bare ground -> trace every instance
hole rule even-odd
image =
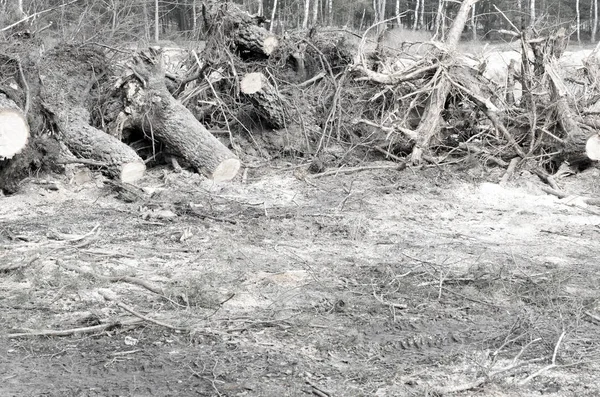
[[[599,396],[600,312],[598,262],[600,255],[600,211],[571,198],[560,200],[540,192],[541,183],[528,174],[504,188],[492,183],[502,176],[489,169],[378,170],[302,181],[293,167],[264,171],[248,170],[247,181],[213,185],[194,174],[153,170],[141,184],[148,189],[129,203],[119,198],[102,177],[79,172],[72,178],[47,177],[28,180],[21,194],[0,199],[0,396],[430,396],[447,394],[497,396]],[[566,191],[599,196],[597,168],[560,182]],[[68,336],[16,336],[44,330],[80,330]],[[142,321],[123,307],[145,316]]]

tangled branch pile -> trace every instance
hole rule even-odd
[[[187,44],[187,48],[163,45],[144,50],[126,51],[103,45],[59,45],[42,55],[32,46],[3,47],[0,90],[6,98],[0,112],[9,112],[17,122],[26,114],[34,138],[27,140],[27,125],[9,146],[0,165],[1,188],[14,191],[14,182],[29,169],[81,161],[125,182],[134,182],[142,176],[147,165],[167,159],[180,162],[215,180],[233,180],[243,163],[256,163],[282,155],[318,159],[321,166],[310,169],[319,173],[326,166],[352,162],[352,152],[384,156],[395,161],[439,162],[442,157],[472,155],[506,168],[510,161],[517,158],[545,179],[563,163],[581,168],[600,157],[600,140],[594,133],[600,122],[595,104],[600,92],[597,82],[599,52],[565,54],[566,38],[564,30],[543,35],[533,31],[512,32],[520,41],[520,50],[493,54],[481,59],[459,53],[458,44],[471,7],[476,0],[464,1],[445,42],[407,43],[393,50],[382,45],[381,39],[369,52],[365,33],[357,49],[349,43],[350,32],[309,30],[276,37],[263,28],[264,19],[247,14],[231,3],[209,3],[203,12],[205,41]],[[6,134],[0,129],[0,142],[6,146]],[[24,153],[14,156],[24,146]]]

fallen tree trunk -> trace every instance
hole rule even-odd
[[[126,99],[131,110],[130,116],[132,125],[142,129],[147,137],[158,140],[167,145],[173,152],[189,162],[193,167],[206,176],[216,181],[227,181],[233,179],[240,169],[241,163],[237,156],[207,130],[184,105],[177,101],[169,92],[165,84],[162,68],[155,63],[148,67],[143,65],[139,58],[138,64],[135,68],[135,74],[144,81],[134,79],[127,81],[125,89]]]
[[[64,46],[47,53],[44,60],[45,68],[40,77],[42,84],[41,96],[43,101],[42,106],[56,130],[57,137],[75,156],[87,160],[92,160],[100,165],[104,172],[114,178],[118,178],[122,182],[133,183],[142,177],[145,171],[145,164],[133,149],[121,141],[90,125],[90,114],[84,104],[93,85],[97,83],[97,73],[102,73],[108,63],[101,51],[75,46]]]
[[[0,160],[5,159],[10,159],[21,151],[27,144],[29,137],[29,127],[24,115],[16,104],[4,94],[0,92]]]
[[[240,83],[241,92],[247,96],[252,102],[259,114],[275,129],[280,129],[285,127],[286,123],[285,111],[282,102],[281,97],[274,86],[272,86],[264,75],[259,72],[246,74]]]
[[[146,167],[142,160],[132,148],[113,137],[88,124],[89,114],[87,110],[80,107],[60,110],[58,114],[53,116],[53,120],[58,128],[61,140],[73,154],[84,159],[94,160],[99,163],[106,173],[122,182],[133,183],[143,177]]]

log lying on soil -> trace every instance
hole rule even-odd
[[[274,129],[280,129],[285,127],[285,112],[281,101],[281,97],[278,93],[275,87],[273,87],[261,72],[246,74],[240,83],[241,92],[245,94],[253,103],[255,107],[261,115]]]
[[[81,158],[94,160],[102,163],[109,175],[125,183],[132,183],[140,179],[144,174],[146,168],[143,161],[132,148],[113,137],[89,125],[89,112],[83,108],[73,108],[62,111],[53,118],[61,134],[62,140],[73,153]]]
[[[233,179],[240,169],[241,163],[237,156],[207,130],[184,105],[177,101],[169,92],[159,71],[154,70],[148,79],[146,87],[142,87],[138,81],[129,81],[126,91],[132,112],[132,124],[141,127],[147,136],[157,139],[168,146],[176,154],[188,161],[193,167],[206,176],[216,181],[227,181]],[[148,71],[139,71],[144,75],[148,75]]]
[[[25,117],[16,104],[3,94],[0,94],[0,159],[10,159],[24,148],[27,143],[29,136],[29,127]]]

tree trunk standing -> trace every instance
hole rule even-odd
[[[442,23],[444,16],[444,0],[439,0],[438,3],[438,8],[435,19],[434,26],[434,40],[438,40],[438,39],[442,41],[444,40],[444,35],[445,33],[442,28]]]
[[[302,28],[304,29],[308,29],[308,23],[310,11],[310,0],[305,0],[304,3],[304,14],[302,24]]]
[[[395,5],[395,12],[397,24],[399,28],[401,28],[403,27],[401,14],[400,7],[400,0],[396,0]]]
[[[472,8],[471,19],[472,39],[473,41],[477,41],[477,29],[476,10],[476,4],[474,4]]]
[[[270,25],[269,32],[273,32],[274,24],[275,26],[276,22],[275,18],[277,10],[278,0],[273,0],[273,7],[271,17],[271,21]]]
[[[580,31],[581,30],[580,27],[581,22],[580,15],[580,0],[576,0],[576,28],[577,40],[578,44],[581,44]]]
[[[159,15],[159,1],[155,0],[154,5],[155,12],[154,17],[154,41],[157,42],[159,41],[159,22],[160,24]]]
[[[376,18],[375,23],[377,23],[377,34],[379,35],[385,30],[386,26],[382,23],[385,19],[386,0],[374,0],[376,13],[375,12]]]
[[[418,28],[419,10],[420,5],[423,0],[416,0],[416,6],[415,4],[414,14],[413,29],[415,32]]]
[[[328,0],[328,24],[329,26],[333,26],[334,20],[333,15],[333,0]]]
[[[425,5],[425,0],[421,0],[421,4],[419,20],[419,25],[420,29],[426,29],[425,22],[424,23]]]
[[[532,28],[535,24],[536,14],[536,5],[535,1],[537,0],[530,0],[530,25]]]
[[[258,15],[263,16],[264,14],[264,0],[258,0],[258,12],[257,10]]]
[[[192,5],[192,17],[193,21],[192,22],[192,26],[194,38],[198,37],[197,36],[197,15],[196,0],[193,0]]]
[[[415,164],[420,164],[422,161],[423,153],[429,146],[431,139],[440,132],[441,114],[445,106],[446,100],[450,92],[451,84],[448,78],[442,72],[436,85],[426,102],[426,108],[420,123],[415,132],[418,137],[411,154],[411,161]],[[478,0],[463,0],[457,15],[449,31],[447,36],[445,53],[453,54],[460,40],[460,38],[470,14],[471,7],[476,4]]]
[[[316,26],[318,21],[318,17],[319,5],[320,0],[313,0],[313,9],[312,22],[312,26]]]
[[[517,7],[519,24],[520,30],[523,31],[525,30],[525,26],[524,22],[525,20],[523,14],[523,9],[522,0],[517,0]]]
[[[598,31],[598,0],[594,0],[594,19],[592,29],[592,43],[596,43],[596,34]]]

